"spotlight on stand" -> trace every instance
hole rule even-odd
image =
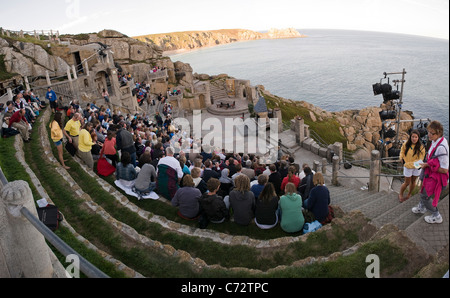
[[[392,90],[392,86],[389,84],[389,80],[388,78],[388,83],[384,83],[383,85],[380,81],[380,83],[373,84],[373,90],[374,96],[376,96],[382,94],[383,96],[384,103],[386,103],[391,100],[395,100],[400,98],[400,91],[396,90]]]
[[[373,85],[373,91],[375,96],[381,94],[386,94],[391,92],[392,91],[392,87],[391,85],[387,83],[383,84],[379,83],[377,83]]]
[[[391,91],[388,93],[383,93],[383,95],[384,103],[385,103],[391,100],[395,100],[400,98],[400,92],[397,90],[393,90],[395,91]]]
[[[382,121],[390,119],[396,119],[397,115],[396,111],[394,110],[384,110],[379,112],[380,118]]]

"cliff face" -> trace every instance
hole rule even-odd
[[[266,33],[262,33],[244,29],[228,29],[208,31],[191,31],[157,34],[146,35],[134,37],[135,39],[159,46],[165,51],[186,50],[190,50],[204,47],[208,47],[235,42],[262,39],[289,38],[305,37],[292,27],[287,29],[271,29]]]

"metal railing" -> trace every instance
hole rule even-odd
[[[73,249],[62,240],[51,230],[42,222],[31,213],[26,207],[22,207],[20,211],[23,216],[43,235],[45,239],[51,243],[58,251],[66,257],[70,255],[76,255],[79,259],[79,264],[80,268],[77,268],[88,277],[91,278],[109,278],[109,276],[104,273],[93,265]],[[0,167],[0,182],[2,183],[3,187],[8,184],[8,181]],[[74,267],[78,263],[74,262]]]

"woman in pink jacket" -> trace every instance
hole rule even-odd
[[[426,156],[426,161],[421,165],[423,173],[423,183],[420,195],[421,200],[417,206],[412,208],[412,212],[418,214],[422,214],[428,211],[432,212],[432,216],[425,216],[424,220],[428,223],[432,224],[437,223],[442,223],[443,219],[438,210],[437,206],[442,188],[446,186],[449,176],[448,170],[449,166],[449,146],[447,141],[443,136],[443,125],[437,121],[432,121],[428,127],[427,127],[429,139],[431,141],[431,145]]]

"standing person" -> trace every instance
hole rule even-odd
[[[116,165],[118,161],[117,151],[115,145],[116,147],[116,142],[115,133],[114,131],[108,130],[107,132],[107,136],[104,143],[102,148],[102,152],[105,156],[107,158],[111,160],[114,167],[116,167]]]
[[[288,233],[293,233],[301,231],[305,222],[302,210],[303,203],[302,201],[302,197],[297,193],[297,189],[293,183],[289,182],[285,188],[285,194],[280,199],[279,204],[281,216],[281,221],[280,225],[283,230]]]
[[[315,186],[310,190],[309,198],[304,201],[304,208],[310,210],[314,215],[316,219],[320,222],[324,222],[328,215],[329,211],[330,198],[330,194],[328,188],[324,184],[324,179],[322,173],[318,172],[313,177],[313,183]]]
[[[257,226],[261,229],[270,229],[276,226],[278,222],[278,217],[277,213],[278,207],[278,197],[276,193],[274,185],[269,181],[265,186],[261,193],[256,201],[255,216],[255,222]]]
[[[432,212],[432,216],[425,216],[424,220],[428,223],[432,224],[437,223],[442,223],[443,219],[438,210],[438,204],[442,188],[447,186],[447,182],[449,177],[448,167],[449,169],[449,150],[448,141],[443,136],[443,127],[441,123],[437,121],[432,121],[427,127],[429,139],[431,142],[431,146],[429,147],[425,162],[421,164],[423,175],[423,183],[420,194],[420,201],[418,206],[412,208],[412,212],[418,214],[422,214],[428,211]]]
[[[65,165],[65,161],[63,157],[63,146],[62,144],[63,134],[68,138],[69,138],[68,134],[61,128],[63,127],[62,120],[62,113],[60,112],[56,112],[58,113],[55,113],[54,119],[50,125],[49,124],[51,131],[51,137],[57,148],[60,161],[62,165],[65,169],[69,169],[71,168]]]
[[[254,218],[255,200],[253,193],[250,190],[250,182],[249,178],[245,175],[239,175],[235,181],[235,189],[232,190],[229,195],[229,200],[230,206],[233,210],[235,223],[245,226],[249,225],[253,218]]]
[[[126,152],[130,153],[131,163],[135,168],[136,165],[136,152],[135,143],[133,139],[133,135],[127,130],[124,128],[126,128],[126,124],[124,120],[119,121],[119,128],[116,133],[116,142],[117,150],[121,150],[121,153]]]
[[[91,151],[92,150],[92,146],[96,144],[96,139],[92,139],[93,125],[90,121],[84,125],[84,128],[80,131],[79,138],[78,150],[77,152],[81,160],[83,160],[86,165],[91,169],[93,170],[94,166],[94,162]],[[94,138],[96,137],[94,133]]]
[[[82,118],[81,114],[77,112],[73,116],[66,124],[64,128],[68,135],[68,141],[71,143],[78,149],[79,139],[79,135],[81,130],[82,122]]]
[[[105,90],[107,89],[103,89],[102,94],[102,96],[107,104],[109,105],[110,100],[109,97],[109,93]]]
[[[403,175],[405,176],[405,180],[400,189],[399,197],[399,201],[403,202],[409,199],[413,190],[415,189],[417,177],[419,177],[420,173],[420,169],[416,168],[413,163],[424,159],[426,153],[424,147],[420,141],[420,132],[417,130],[413,130],[410,135],[407,141],[403,144],[401,149],[399,158],[403,163]],[[403,198],[403,194],[409,185],[409,190],[407,195]]]
[[[52,89],[51,87],[48,87],[48,90],[45,97],[48,101],[49,99],[50,106],[52,110],[52,111],[54,114],[57,108],[57,98],[56,94]]]

